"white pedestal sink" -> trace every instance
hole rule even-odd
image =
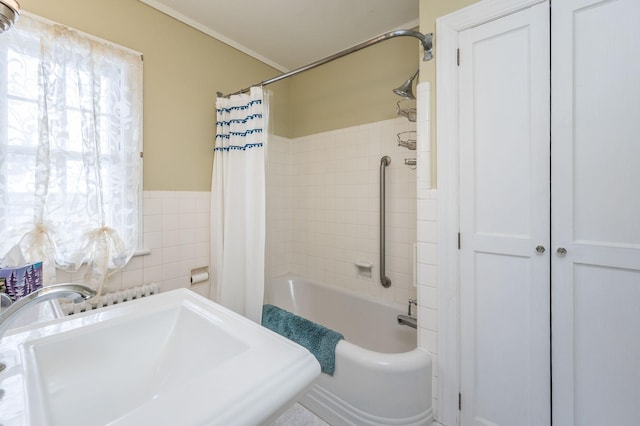
[[[258,425],[273,419],[311,385],[320,372],[319,364],[306,349],[186,289],[182,289],[57,320],[6,335],[0,344],[0,361],[7,365],[7,369],[0,373],[0,387],[6,393],[0,401],[0,423],[34,425],[215,425]]]

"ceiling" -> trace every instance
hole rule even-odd
[[[418,26],[418,0],[261,0],[139,0],[283,72],[289,71],[333,54],[386,32],[398,29],[410,29]]]

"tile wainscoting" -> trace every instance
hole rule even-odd
[[[189,288],[208,298],[210,287],[210,281],[205,281],[192,286],[190,281],[191,271],[197,268],[209,268],[210,258],[210,238],[209,234],[210,212],[210,192],[172,191],[144,191],[143,234],[144,249],[150,250],[150,254],[134,256],[124,268],[110,277],[105,287],[105,292],[113,292],[149,283],[159,284],[161,292],[182,288]],[[81,268],[78,272],[71,273],[62,271],[57,272],[57,282],[84,282],[84,272]]]

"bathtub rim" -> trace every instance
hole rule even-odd
[[[318,286],[329,289],[354,297],[359,298],[374,304],[386,306],[403,312],[407,312],[407,306],[399,303],[386,301],[367,294],[363,294],[351,289],[338,286],[296,274],[284,274],[276,277],[270,278],[267,281],[265,288],[273,281],[277,281],[281,280],[286,281],[290,286],[292,280],[306,281]],[[387,289],[383,289],[385,292]]]
[[[386,363],[395,363],[404,357],[409,361],[418,362],[423,355],[417,353],[418,350],[429,355],[427,351],[421,348],[418,344],[418,334],[416,329],[416,337],[415,346],[406,351],[400,352],[385,352],[368,349],[351,342],[345,338],[339,342],[336,347],[336,354],[340,354],[353,360],[358,359],[365,359],[377,365],[382,365]],[[354,297],[376,305],[384,306],[402,312],[406,307],[400,304],[380,300],[372,296],[365,294],[361,294],[352,290],[336,286],[295,274],[286,274],[271,278],[269,280],[286,282],[287,287],[293,286],[296,279],[299,283],[305,281],[322,288],[352,297]],[[294,314],[300,315],[297,305]],[[429,356],[429,364],[432,358]],[[293,301],[295,307],[295,297]]]
[[[358,361],[367,367],[375,367],[381,370],[387,369],[398,371],[398,366],[403,367],[403,370],[411,370],[419,366],[427,366],[432,364],[431,355],[423,348],[417,346],[409,351],[393,353],[374,351],[361,347],[344,339],[336,345],[336,355],[353,361]]]

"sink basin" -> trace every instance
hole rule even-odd
[[[181,289],[61,319],[5,336],[0,347],[0,359],[9,368],[0,374],[0,385],[6,393],[0,403],[0,423],[50,425],[233,424],[259,424],[274,418],[303,392],[319,374],[319,364],[307,350],[232,312],[186,289]]]

